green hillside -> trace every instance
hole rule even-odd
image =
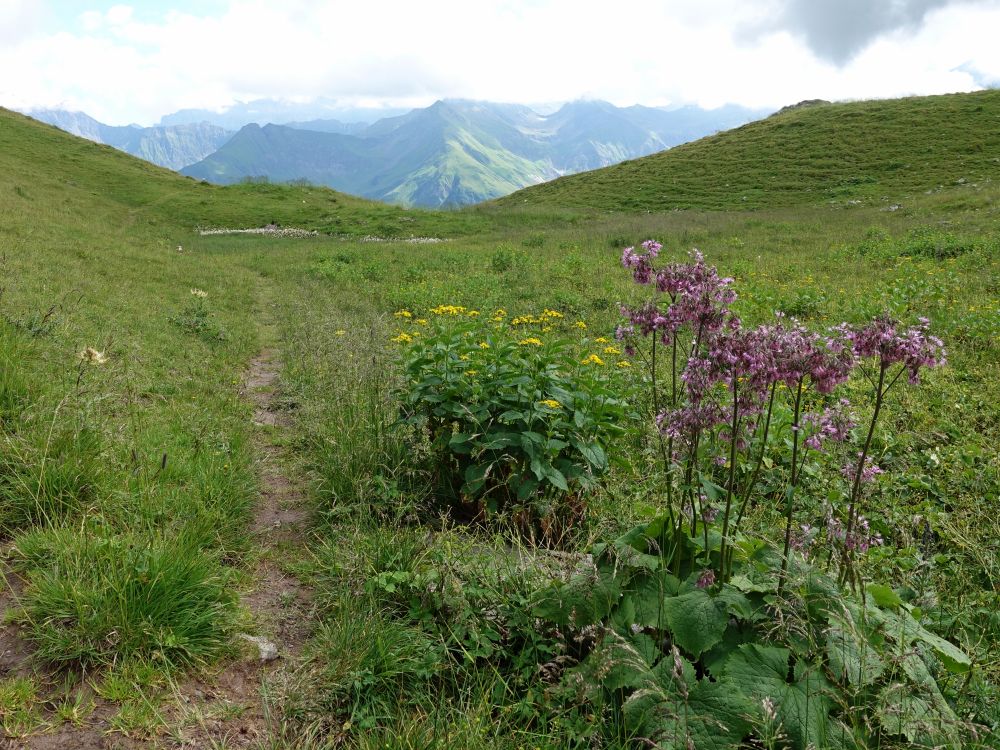
[[[525,189],[497,201],[502,205],[542,205],[628,211],[661,211],[679,209],[738,210],[857,201],[895,203],[943,186],[978,185],[1000,177],[1000,90],[975,93],[821,105],[792,110],[653,155]]]

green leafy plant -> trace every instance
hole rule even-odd
[[[191,298],[181,311],[177,315],[170,318],[171,322],[188,332],[208,341],[222,341],[227,339],[227,333],[212,319],[211,312],[206,301],[208,294],[201,289],[190,289]]]
[[[609,726],[619,739],[642,737],[664,748],[736,748],[749,737],[758,742],[781,735],[780,747],[859,748],[904,740],[914,746],[959,746],[965,728],[943,696],[933,670],[965,677],[973,667],[965,653],[919,623],[920,611],[904,603],[890,587],[872,585],[863,595],[844,592],[833,578],[806,562],[797,564],[780,597],[780,553],[762,543],[743,545],[742,562],[729,583],[708,585],[697,570],[680,579],[669,570],[658,551],[664,525],[659,519],[635,528],[612,543],[593,548],[593,565],[564,581],[554,583],[536,599],[534,613],[568,632],[585,645],[578,665],[563,675],[564,688],[576,688],[576,699],[612,713]],[[690,537],[687,543],[696,548],[700,540]]]
[[[413,331],[401,331],[394,340],[408,345],[405,362],[406,385],[401,393],[405,422],[424,429],[431,440],[433,469],[440,490],[451,505],[470,507],[475,517],[504,510],[551,541],[557,539],[584,510],[583,496],[610,466],[606,446],[623,431],[626,408],[614,382],[630,363],[618,367],[614,358],[621,353],[606,340],[570,340],[568,330],[586,331],[585,322],[566,323],[562,314],[548,309],[538,316],[518,316],[509,321],[503,309],[484,321],[478,312],[455,306],[441,306],[430,311],[434,322],[417,318]],[[402,320],[412,321],[410,311],[397,313]]]

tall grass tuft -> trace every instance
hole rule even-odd
[[[55,427],[51,432],[26,436],[0,435],[4,445],[0,460],[0,535],[34,524],[54,524],[78,516],[96,503],[103,470],[103,463],[100,433],[86,426]]]
[[[237,617],[237,598],[230,581],[231,576],[211,557],[186,542],[130,533],[104,536],[93,535],[90,529],[71,530],[55,528],[22,534],[13,555],[13,564],[26,578],[20,618],[27,638],[35,644],[40,660],[63,666],[102,666],[129,659],[149,660],[170,668],[205,664],[225,652],[230,645],[231,627]]]

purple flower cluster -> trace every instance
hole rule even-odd
[[[860,479],[862,484],[870,483],[879,475],[885,472],[873,462],[871,456],[864,456],[864,467],[861,472]],[[843,476],[849,480],[853,480],[857,471],[858,465],[855,463],[850,463],[841,468],[841,472]],[[857,460],[861,460],[862,455],[859,451]]]
[[[921,368],[942,365],[946,358],[941,340],[929,334],[929,321],[922,317],[917,326],[906,328],[888,316],[881,316],[858,328],[844,323],[820,334],[780,314],[773,323],[747,330],[730,308],[736,299],[731,278],[723,278],[694,250],[687,262],[656,267],[663,246],[649,239],[638,248],[624,248],[621,262],[638,284],[652,287],[652,298],[637,307],[621,307],[625,321],[615,332],[627,356],[634,356],[640,339],[652,339],[650,358],[657,429],[671,441],[661,445],[668,473],[682,461],[687,482],[709,462],[728,469],[720,559],[724,560],[733,496],[742,494],[742,504],[734,525],[740,522],[765,457],[776,394],[787,386],[793,408],[790,490],[787,494],[785,560],[791,545],[804,550],[811,542],[812,530],[805,526],[793,541],[794,491],[807,454],[799,448],[820,451],[830,442],[846,442],[855,426],[846,398],[818,412],[801,413],[811,399],[805,392],[830,395],[866,360],[876,359],[879,365],[873,412],[862,449],[842,473],[852,483],[845,527],[830,513],[826,530],[829,541],[839,542],[845,552],[844,570],[850,571],[850,554],[883,543],[856,509],[862,484],[871,482],[883,471],[867,456],[885,394],[905,372],[915,384]],[[736,454],[754,446],[760,451],[749,481],[736,477]],[[682,514],[695,521],[692,496],[681,501]],[[714,584],[714,572],[706,569],[697,582],[701,588]],[[669,351],[658,360],[658,344],[662,343]],[[898,372],[887,372],[892,365],[900,365]],[[719,571],[726,578],[725,561]],[[662,395],[668,381],[669,397]]]
[[[624,249],[622,256],[623,267],[632,270],[635,282],[642,285],[655,284],[656,289],[670,298],[670,304],[664,312],[655,301],[637,308],[622,307],[622,314],[628,318],[633,329],[645,337],[657,331],[665,344],[669,344],[677,330],[689,324],[694,331],[704,333],[718,331],[725,323],[734,328],[739,326],[738,319],[730,318],[728,308],[736,300],[736,294],[730,287],[734,279],[719,277],[716,269],[705,264],[703,256],[697,251],[691,252],[691,262],[671,264],[657,271],[651,262],[659,255],[661,244],[648,240],[641,245],[646,252],[638,254],[632,246]]]
[[[776,379],[792,388],[808,377],[817,391],[821,393],[831,393],[838,384],[846,381],[855,363],[853,353],[836,331],[825,337],[817,333],[809,331],[792,318],[790,326],[785,326],[780,315],[778,323],[766,329],[770,338],[776,364]]]
[[[826,521],[826,531],[828,540],[843,545],[845,549],[862,553],[866,552],[872,547],[884,545],[884,538],[877,532],[872,532],[867,518],[863,515],[857,515],[853,528],[849,535],[840,520],[828,510]]]
[[[802,416],[802,423],[811,426],[814,430],[810,436],[804,441],[804,445],[814,450],[822,450],[823,443],[828,441],[843,442],[849,437],[850,431],[855,425],[850,413],[850,402],[846,399],[840,399],[839,404],[827,408],[821,413],[808,413]]]
[[[695,584],[696,588],[705,589],[714,585],[716,581],[715,571],[710,568],[703,570]]]
[[[946,352],[940,339],[929,334],[930,320],[920,317],[918,326],[902,329],[897,321],[887,316],[880,316],[864,327],[852,330],[846,326],[841,327],[845,337],[852,345],[853,353],[860,358],[877,358],[883,370],[896,363],[902,364],[908,372],[910,383],[918,383],[920,367],[935,367],[946,363]]]

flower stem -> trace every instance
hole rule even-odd
[[[794,495],[798,478],[797,465],[799,440],[801,431],[800,420],[801,399],[804,381],[804,377],[799,377],[794,406],[793,429],[793,447],[792,451],[790,484],[787,491],[786,504],[786,526],[782,562],[777,593],[780,597],[785,581],[790,549],[792,518],[793,520]]]
[[[732,374],[732,393],[733,409],[730,439],[729,464],[729,479],[727,485],[726,503],[723,524],[722,537],[720,543],[720,552],[719,573],[723,582],[728,581],[726,559],[730,516],[734,492],[735,476],[737,433],[739,424],[738,391],[738,377],[735,368]]]
[[[841,586],[849,579],[853,582],[853,551],[851,547],[851,536],[853,532],[856,518],[857,506],[860,495],[862,479],[867,457],[885,394],[889,388],[884,388],[886,373],[889,365],[882,363],[880,367],[878,383],[875,387],[875,403],[872,418],[866,438],[858,458],[858,462],[853,482],[844,539],[844,546],[840,579]],[[889,386],[895,383],[895,379]]]

